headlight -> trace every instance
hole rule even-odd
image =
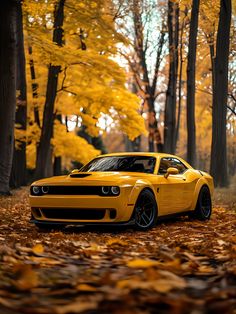
[[[103,186],[102,189],[102,194],[107,195],[110,193],[110,187],[108,186]]]
[[[120,188],[117,186],[112,186],[111,189],[112,194],[117,195],[120,193]]]
[[[37,186],[33,186],[32,189],[33,195],[39,195],[41,191],[40,189],[41,188]]]
[[[102,186],[101,189],[101,195],[106,196],[116,196],[120,194],[120,188],[117,186]]]
[[[49,187],[47,186],[43,186],[42,188],[42,192],[45,194],[47,194],[49,191]]]

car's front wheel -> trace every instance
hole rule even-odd
[[[207,220],[210,218],[212,210],[212,206],[211,195],[208,187],[207,186],[203,186],[200,191],[199,194],[195,210],[191,213],[190,214],[190,218],[195,218],[201,220]]]
[[[156,224],[157,218],[157,206],[155,198],[152,192],[151,191],[146,189],[141,192],[137,200],[134,211],[135,217],[135,227],[140,230],[147,230],[151,228]]]

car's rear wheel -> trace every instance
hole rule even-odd
[[[150,190],[146,189],[145,188],[140,194],[136,203],[134,211],[135,217],[135,227],[140,230],[147,230],[151,228],[156,224],[157,218],[157,206],[155,198],[153,194]]]
[[[190,212],[190,216],[191,218],[195,218],[201,220],[207,220],[210,218],[212,210],[212,204],[210,192],[208,187],[207,186],[203,186],[200,191],[199,194],[195,210],[191,213]]]

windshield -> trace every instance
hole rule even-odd
[[[80,172],[107,171],[131,172],[133,172],[153,173],[155,168],[156,158],[152,157],[144,156],[106,156],[108,157],[103,157],[97,158],[93,160],[86,165],[80,169]]]

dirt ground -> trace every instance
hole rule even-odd
[[[33,225],[29,223],[30,213],[28,201],[28,187],[13,191],[13,196],[0,198],[0,314],[37,313],[59,314],[74,313],[114,313],[118,314],[139,313],[158,313],[175,314],[190,313],[195,314],[204,313],[225,314],[236,313],[236,190],[234,186],[229,189],[216,191],[212,218],[208,222],[190,221],[187,217],[161,222],[149,232],[140,232],[129,229],[68,228],[62,231],[41,232]]]

